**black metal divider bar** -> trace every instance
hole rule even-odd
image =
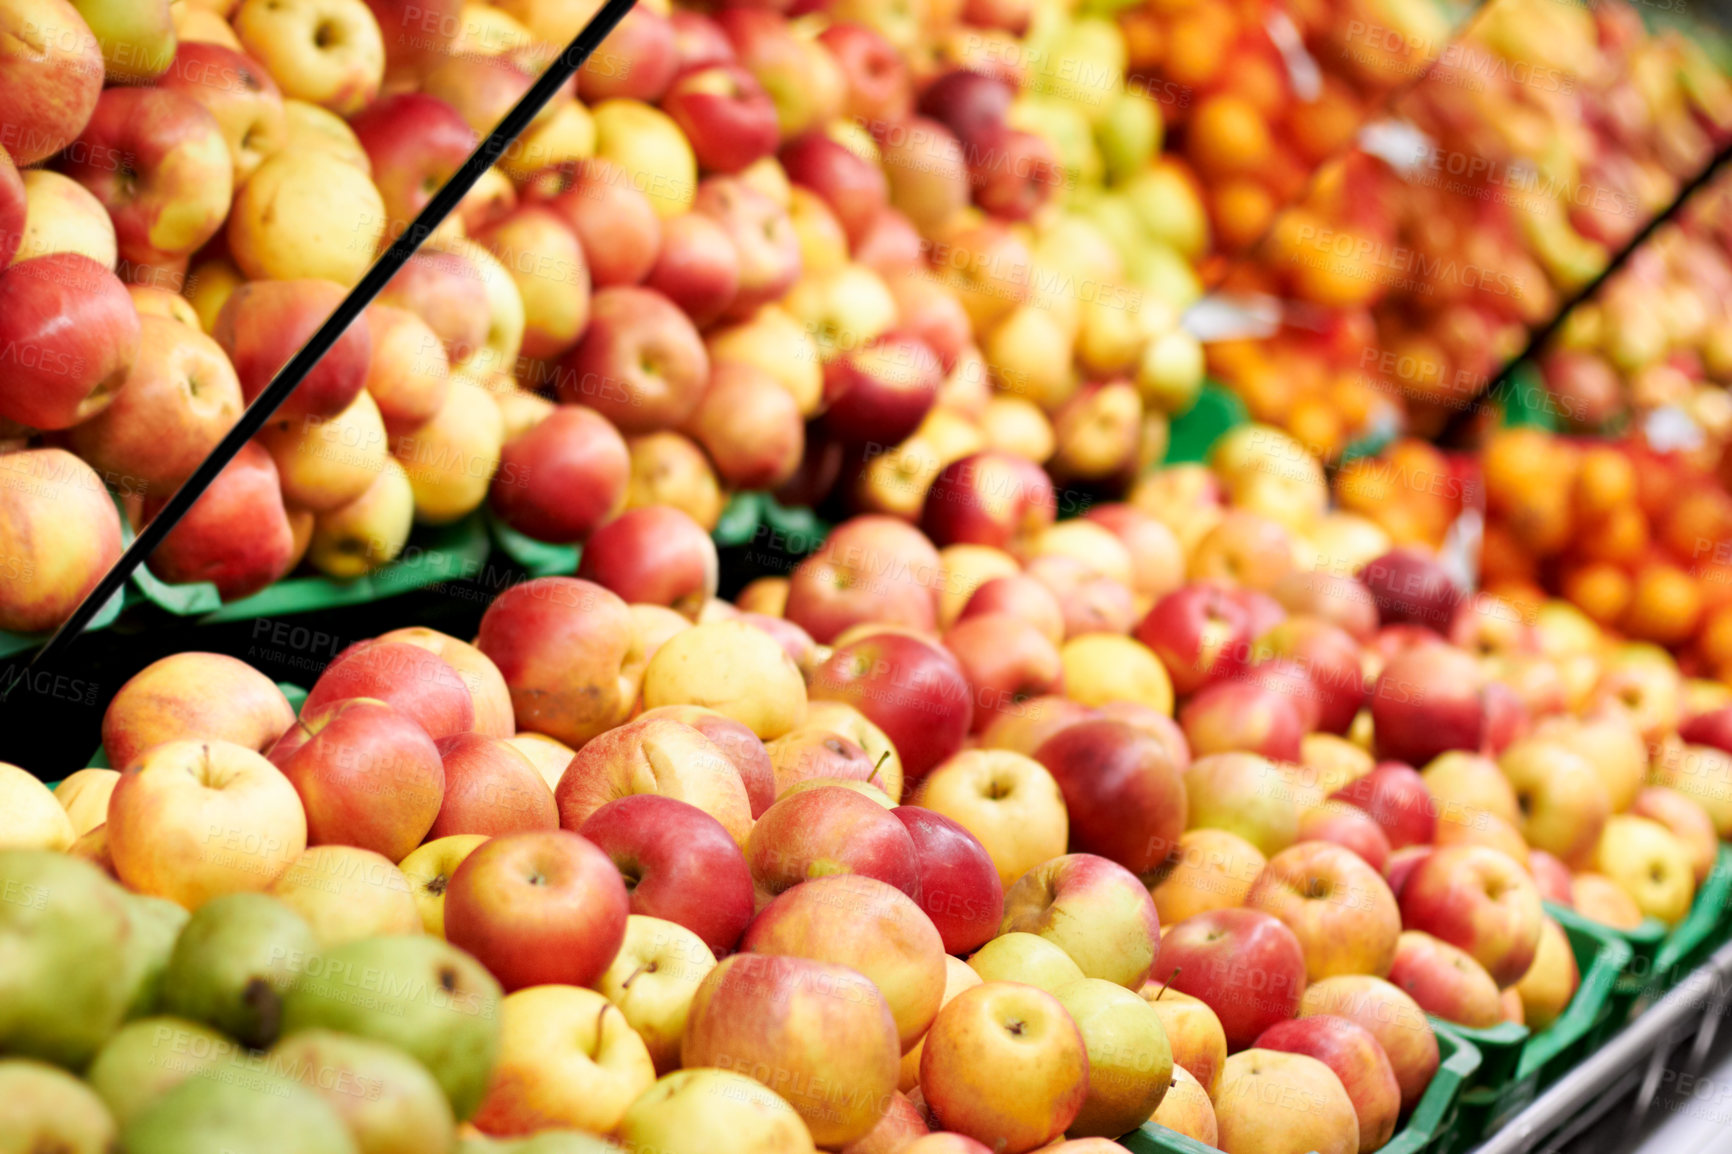
[[[64,660],[71,645],[102,606],[120,589],[248,440],[254,436],[350,326],[508,148],[634,6],[637,0],[608,0],[571,43],[548,67],[446,184],[433,197],[404,232],[397,237],[303,347],[282,367],[265,390],[251,403],[225,437],[149,523],[142,528],[129,548],[29,662],[33,671]],[[21,679],[9,678],[0,689],[0,706],[19,697],[13,691]],[[0,731],[13,719],[0,712]]]

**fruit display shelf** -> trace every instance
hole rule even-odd
[[[1579,1061],[1618,1024],[1611,1021],[1609,999],[1632,954],[1628,944],[1606,929],[1552,905],[1547,911],[1563,926],[1582,981],[1565,1011],[1544,1030],[1535,1031],[1511,1022],[1484,1029],[1472,1029],[1434,1019],[1434,1027],[1440,1035],[1451,1035],[1473,1044],[1483,1057],[1474,1082],[1463,1091],[1458,1117],[1443,1151],[1465,1151],[1536,1098],[1537,1092]]]
[[[1475,1045],[1457,1033],[1437,1031],[1440,1059],[1438,1070],[1406,1123],[1382,1149],[1379,1154],[1441,1154],[1456,1125],[1460,1097],[1480,1066],[1481,1056]],[[1218,1154],[1216,1148],[1151,1122],[1118,1141],[1133,1154]]]

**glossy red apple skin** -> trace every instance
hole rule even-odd
[[[888,185],[882,170],[823,132],[813,131],[797,137],[782,146],[779,158],[791,182],[811,189],[831,208],[852,246],[857,245],[877,212],[888,204]]]
[[[787,210],[764,194],[731,176],[717,175],[700,181],[692,209],[721,225],[735,245],[740,261],[740,275],[736,296],[724,315],[728,319],[746,319],[764,304],[780,299],[800,275],[802,263],[799,241]]]
[[[1029,220],[1052,200],[1065,183],[1066,175],[1052,146],[1043,138],[1032,133],[1001,125],[976,135],[967,151],[970,162],[970,180],[975,203],[997,219],[1019,221]]]
[[[578,91],[584,102],[591,105],[607,99],[631,99],[653,104],[662,98],[679,67],[674,28],[665,14],[645,6],[639,6],[632,9],[597,47],[578,74]]]
[[[1478,664],[1472,656],[1441,643],[1416,645],[1394,656],[1384,667],[1369,696],[1377,756],[1422,766],[1441,753],[1456,749],[1478,752],[1485,742],[1487,726],[1486,696]]]
[[[934,80],[923,90],[918,102],[918,113],[945,125],[967,147],[984,133],[1003,124],[1014,96],[1012,87],[1002,80],[964,69],[953,69]]]
[[[1391,551],[1367,563],[1359,572],[1358,579],[1375,597],[1382,625],[1403,624],[1421,625],[1442,634],[1448,627],[1464,595],[1438,562],[1415,550],[1403,548]]]
[[[1193,754],[1199,757],[1239,751],[1256,753],[1273,760],[1292,763],[1299,762],[1305,727],[1293,698],[1260,685],[1248,675],[1208,684],[1191,697],[1180,710],[1179,721]]]
[[[557,829],[497,836],[473,850],[450,876],[445,899],[446,939],[475,956],[510,991],[543,984],[590,985],[603,975],[624,940],[630,901],[619,872],[606,854],[577,834]]]
[[[0,271],[0,348],[7,355],[0,376],[0,417],[39,429],[65,429],[99,412],[113,400],[141,352],[142,332],[139,316],[123,283],[98,262],[80,254],[59,252],[24,260]]]
[[[675,922],[696,933],[718,957],[732,950],[753,914],[752,878],[741,850],[718,820],[699,808],[673,798],[655,794],[636,794],[607,803],[592,813],[577,831],[609,856],[624,878],[630,901],[630,912]]]
[[[1385,761],[1377,764],[1370,773],[1335,791],[1331,798],[1349,803],[1367,812],[1383,830],[1392,849],[1430,844],[1435,836],[1436,810],[1434,801],[1420,774],[1409,765],[1394,761]]]
[[[779,137],[775,105],[757,80],[747,69],[729,61],[690,66],[675,76],[660,106],[684,132],[703,171],[732,174],[775,152]]]
[[[1003,915],[1004,890],[996,869],[982,844],[960,823],[920,806],[902,805],[889,812],[903,823],[914,843],[920,883],[919,903],[940,933],[946,953],[965,956],[998,934]]]
[[[294,747],[285,757],[274,747],[271,756],[297,790],[306,813],[309,845],[329,844],[350,845],[377,852],[396,863],[419,845],[437,817],[443,797],[445,777],[439,750],[418,723],[387,704],[362,698],[331,703],[318,715],[303,714],[301,724],[277,743]],[[319,725],[309,738],[304,733],[311,722]]]
[[[4,148],[0,146],[0,269],[10,265],[22,242],[27,213],[27,195],[20,172],[12,157]]]
[[[809,879],[836,873],[854,873],[886,883],[919,902],[922,890],[921,873],[914,841],[905,826],[877,801],[842,786],[825,786],[786,795],[772,805],[754,825],[744,852],[760,900],[771,898]]]
[[[1325,841],[1342,846],[1355,854],[1380,875],[1384,874],[1391,852],[1388,836],[1369,814],[1344,801],[1330,800],[1301,814],[1298,835],[1300,841]]]
[[[903,764],[906,788],[911,788],[929,771],[961,748],[970,730],[973,710],[968,682],[954,660],[940,648],[908,635],[888,633],[857,640],[836,650],[813,677],[809,690],[814,699],[843,701],[859,711],[888,735]]]
[[[1154,870],[1173,853],[1185,828],[1187,801],[1183,778],[1164,744],[1157,737],[1116,720],[1080,720],[1046,739],[1033,755],[1054,776],[1065,798],[1072,849],[1111,859],[1137,875]]]
[[[302,710],[316,710],[332,702],[362,697],[385,701],[417,722],[434,741],[474,729],[474,702],[466,686],[454,669],[429,650],[403,642],[367,641],[348,647],[330,663],[311,687]]]
[[[1203,912],[1163,929],[1159,952],[1151,971],[1173,989],[1196,997],[1209,1005],[1220,1019],[1230,1052],[1249,1047],[1264,1030],[1295,1016],[1306,986],[1305,962],[1300,944],[1292,930],[1269,914],[1242,907]]]
[[[1393,1068],[1380,1043],[1368,1030],[1347,1018],[1323,1014],[1278,1023],[1262,1033],[1253,1044],[1257,1048],[1305,1055],[1323,1062],[1336,1074],[1351,1099],[1360,1123],[1360,1149],[1377,1150],[1392,1138],[1401,1112],[1401,1090]]]
[[[1219,586],[1197,581],[1171,593],[1156,602],[1135,628],[1134,636],[1156,654],[1170,673],[1176,693],[1184,697],[1240,671],[1248,660],[1251,637],[1251,617],[1242,603]]]
[[[509,526],[537,540],[571,544],[585,539],[619,510],[624,501],[630,473],[629,453],[623,437],[607,419],[583,405],[561,405],[544,419],[505,443],[489,492],[491,507]]]
[[[8,52],[6,68],[0,68],[0,119],[7,131],[0,143],[18,165],[31,166],[48,159],[76,139],[90,120],[102,93],[105,69],[100,46],[79,11],[65,0],[49,0],[39,7],[40,17],[29,7],[11,4],[1,17],[0,32],[25,50]],[[54,36],[45,37],[30,27],[43,18],[58,27]]]
[[[943,644],[962,668],[970,684],[974,705],[973,732],[983,732],[996,718],[1004,714],[1017,715],[1028,700],[1060,692],[1064,670],[1058,647],[1034,625],[1008,614],[986,614],[960,620],[944,635]]]
[[[269,454],[255,442],[249,442],[229,463],[158,546],[148,563],[153,574],[172,585],[204,581],[212,582],[225,601],[237,600],[260,590],[284,576],[294,560],[296,545],[281,494],[277,470]],[[143,509],[146,518],[153,516],[166,498],[148,498]]]
[[[601,526],[586,542],[577,575],[615,592],[630,603],[664,605],[693,618],[716,594],[719,566],[716,545],[708,533],[685,513],[668,506],[648,506],[629,510]]]
[[[635,286],[614,286],[597,291],[591,299],[591,318],[583,338],[562,362],[558,393],[563,403],[589,405],[627,435],[680,426],[695,410],[710,375],[707,350],[692,321],[661,293]]]
[[[221,309],[211,334],[224,349],[235,369],[244,397],[249,403],[263,391],[276,374],[331,315],[347,293],[336,282],[311,280],[253,281],[238,287]],[[347,409],[364,387],[372,354],[371,336],[366,322],[352,323],[277,411],[278,418],[331,417]]]
[[[946,465],[934,481],[922,509],[921,526],[937,545],[978,544],[1005,549],[1018,539],[1050,525],[1056,517],[1056,499],[1050,478],[1038,465],[1000,450],[985,450]]]
[[[1693,716],[1679,727],[1679,735],[1686,743],[1710,746],[1732,754],[1732,705]]]
[[[475,733],[458,733],[436,742],[445,772],[445,796],[428,836],[433,839],[464,834],[495,836],[560,828],[557,805],[545,779],[522,752],[504,740]]]
[[[887,446],[898,444],[915,431],[934,406],[944,377],[936,355],[922,339],[909,333],[894,332],[875,339],[861,348],[846,352],[825,366],[826,427],[843,443]]]
[[[633,184],[631,175],[614,163],[597,157],[547,170],[530,181],[524,192],[525,203],[541,203],[561,217],[577,235],[589,267],[592,284],[596,289],[641,283],[653,267],[660,247],[662,224],[649,198]]]
[[[349,123],[371,162],[373,181],[380,191],[390,223],[386,235],[395,235],[413,221],[433,195],[459,170],[478,142],[475,132],[451,104],[425,93],[405,92],[383,97],[356,115]]]
[[[663,294],[683,311],[699,329],[706,328],[723,316],[738,294],[740,275],[739,254],[727,234],[715,221],[696,213],[687,213],[663,222],[661,247],[655,264],[645,279],[645,286]]]
[[[847,95],[844,102],[843,115],[871,129],[879,125],[894,125],[906,119],[912,108],[911,83],[906,63],[894,47],[876,30],[855,21],[834,21],[819,35],[818,40],[834,57],[847,81]]]
[[[717,63],[731,63],[736,59],[734,49],[728,38],[709,15],[681,8],[673,11],[669,18],[674,34],[674,45],[680,71],[699,66]]]
[[[365,0],[379,27],[386,54],[386,86],[388,90],[417,82],[426,70],[449,54],[463,27],[461,18],[462,0]]]

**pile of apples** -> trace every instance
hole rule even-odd
[[[480,183],[154,553],[150,569],[166,582],[211,581],[228,601],[265,587],[304,562],[339,579],[360,576],[400,555],[414,524],[449,524],[487,504],[507,526],[546,542],[579,543],[623,510],[665,505],[710,530],[732,490],[779,488],[785,500],[916,519],[940,469],[981,450],[1016,455],[1074,484],[1115,489],[1165,451],[1167,417],[1190,406],[1203,377],[1202,348],[1177,322],[1199,289],[1172,231],[1201,216],[1192,187],[1157,174],[1161,105],[1125,82],[1123,36],[1114,22],[1052,3],[898,15],[847,2],[795,17],[752,5],[699,13],[645,0]],[[0,421],[1,556],[16,580],[0,597],[0,628],[31,633],[56,626],[117,556],[123,534],[109,491],[135,528],[151,517],[395,236],[399,235],[599,4],[436,0],[16,0],[6,5],[0,187]]]
[[[1457,588],[1435,559],[1328,505],[1321,468],[1279,430],[1250,425],[1221,440],[1210,464],[1154,471],[1128,502],[1055,523],[1042,471],[1016,459],[941,478],[922,530],[876,514],[845,521],[789,578],[767,578],[732,605],[715,598],[714,543],[694,530],[679,557],[592,537],[584,577],[533,579],[498,596],[472,642],[414,627],[351,646],[320,673],[299,710],[245,662],[210,653],[179,653],[140,671],[106,706],[102,739],[115,770],[84,770],[50,792],[19,768],[0,769],[0,941],[18,961],[0,975],[5,1004],[41,1009],[0,1019],[0,1069],[34,1132],[128,1150],[509,1150],[1097,1152],[1149,1120],[1236,1154],[1375,1151],[1422,1095],[1439,1061],[1427,1013],[1475,1027],[1515,1019],[1543,1029],[1570,1003],[1580,975],[1543,897],[1611,925],[1680,921],[1732,821],[1732,687],[1686,678],[1663,650],[1621,642],[1560,601],[1533,611]]]

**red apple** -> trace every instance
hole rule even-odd
[[[1345,575],[1318,570],[1311,571],[1297,570],[1280,579],[1271,593],[1291,615],[1316,618],[1337,626],[1360,644],[1370,643],[1376,635],[1379,623],[1378,607],[1373,595],[1364,585]]]
[[[348,122],[371,161],[371,176],[384,201],[389,223],[386,236],[393,237],[414,221],[431,197],[459,170],[477,144],[476,132],[448,102],[420,92],[402,92],[379,99]]]
[[[476,644],[498,667],[509,686],[518,728],[547,734],[575,748],[626,720],[638,688],[622,674],[636,638],[628,606],[616,595],[592,583],[569,578],[543,578],[512,586],[493,601],[482,620]]]
[[[872,129],[899,124],[908,116],[912,105],[911,83],[907,66],[895,47],[876,29],[850,19],[832,22],[817,39],[834,57],[847,83],[847,91],[842,111],[845,116]]]
[[[644,433],[680,425],[695,411],[710,373],[706,347],[693,324],[669,299],[648,288],[617,286],[598,290],[590,301],[591,319],[583,338],[560,365],[559,396],[564,403],[589,405],[625,433]]]
[[[605,853],[577,834],[558,829],[496,836],[470,853],[449,879],[444,908],[446,938],[485,965],[507,991],[545,984],[588,986],[603,975],[624,939],[630,901],[618,871]]]
[[[689,65],[674,78],[660,105],[685,134],[703,171],[732,174],[775,152],[779,136],[775,104],[751,72],[729,60]]]
[[[598,528],[585,544],[577,576],[608,588],[630,603],[664,605],[693,619],[716,594],[719,566],[715,541],[685,513],[665,505],[651,505],[627,511]]]
[[[1159,599],[1135,628],[1134,636],[1156,653],[1171,675],[1176,693],[1185,697],[1214,682],[1228,678],[1244,666],[1248,658],[1251,638],[1249,615],[1244,605],[1221,586],[1205,582],[1194,582]]]
[[[1315,687],[1314,699],[1319,709],[1318,730],[1345,735],[1365,699],[1365,678],[1358,645],[1346,631],[1321,619],[1308,617],[1290,617],[1258,637],[1253,650],[1254,659],[1261,662],[1272,656],[1291,660],[1301,668]]]
[[[430,650],[403,642],[371,641],[349,646],[331,662],[312,685],[302,711],[314,711],[331,702],[362,697],[376,699],[391,704],[421,725],[435,741],[474,729],[474,706],[468,688],[454,670]]]
[[[560,825],[552,791],[533,764],[519,749],[505,741],[475,733],[459,733],[436,742],[445,774],[444,798],[428,836],[435,839],[463,834],[477,834],[492,837],[520,832],[553,830]]]
[[[1438,562],[1413,549],[1401,548],[1385,554],[1367,563],[1357,574],[1358,579],[1371,593],[1377,603],[1381,624],[1411,624],[1425,626],[1441,634],[1447,629],[1463,596],[1462,591]]]
[[[1028,220],[1053,199],[1066,180],[1066,174],[1052,146],[1042,136],[1003,125],[981,131],[966,143],[970,177],[975,204],[998,219],[1021,221]]]
[[[734,50],[726,35],[711,17],[699,12],[683,9],[674,9],[669,16],[674,33],[676,52],[681,70],[712,63],[729,63],[735,60]]]
[[[584,744],[571,760],[554,791],[562,827],[576,830],[596,809],[619,798],[645,792],[669,796],[696,806],[718,820],[738,844],[743,845],[752,826],[750,798],[735,763],[693,726],[666,716],[641,718],[603,734]]]
[[[795,567],[783,614],[821,643],[831,643],[848,629],[865,624],[903,627],[925,634],[936,630],[936,595],[942,574],[937,552],[919,531],[890,516],[868,515],[848,520],[834,530],[817,552]]]
[[[488,134],[533,85],[534,78],[526,65],[535,66],[521,56],[504,53],[493,55],[465,54],[446,56],[425,71],[420,88],[424,93],[451,104],[478,134]],[[542,123],[570,96],[571,88],[564,88],[537,118]]]
[[[665,14],[651,7],[641,6],[632,8],[601,42],[583,66],[578,77],[579,94],[584,102],[592,104],[608,99],[619,98],[654,103],[662,98],[680,65],[673,26]]]
[[[415,254],[382,290],[377,302],[413,312],[437,334],[451,364],[460,364],[486,343],[490,313],[487,292],[482,274],[470,260],[460,254],[423,249]],[[336,349],[325,357],[315,375],[338,354]],[[265,370],[269,373],[282,363],[281,358]]]
[[[1411,647],[1389,660],[1372,689],[1370,704],[1377,755],[1419,766],[1450,750],[1480,751],[1486,736],[1486,693],[1480,666],[1472,656],[1440,642]]]
[[[1018,713],[1028,699],[1058,692],[1064,674],[1058,647],[1032,624],[1004,613],[975,616],[958,622],[942,639],[945,647],[957,661],[968,680],[973,701],[973,731],[980,732],[1001,713]]]
[[[998,934],[1004,909],[1004,890],[995,866],[980,841],[955,820],[917,805],[902,805],[891,811],[913,839],[919,883],[919,903],[940,933],[946,953],[965,956]]]
[[[1295,1016],[1306,986],[1305,958],[1295,933],[1275,917],[1257,910],[1230,908],[1199,913],[1165,929],[1152,972],[1165,976],[1167,986],[1205,1002],[1219,1018],[1230,1050],[1245,1049],[1269,1027]]]
[[[388,89],[414,84],[433,65],[451,53],[463,29],[462,0],[365,0],[379,28],[386,55],[385,83]]]
[[[687,314],[701,330],[722,317],[737,295],[740,279],[740,259],[736,247],[722,226],[702,214],[685,213],[663,223],[660,253],[644,284],[665,296]]]
[[[947,376],[956,369],[961,359],[971,348],[972,328],[968,315],[958,300],[923,270],[904,270],[901,274],[885,275],[885,282],[896,302],[898,310],[897,330],[920,338],[934,352]]]
[[[247,179],[265,158],[287,145],[288,133],[281,91],[267,70],[251,57],[227,45],[181,39],[168,70],[156,81],[157,87],[174,90],[196,99],[214,116],[223,133],[232,159],[235,186]]]
[[[79,10],[65,0],[29,0],[0,7],[0,144],[18,165],[31,166],[50,158],[77,138],[91,118],[102,91],[105,67],[100,45]]]
[[[440,751],[415,720],[382,702],[360,698],[334,702],[319,710],[307,712],[271,751],[271,758],[294,785],[306,812],[309,845],[347,845],[372,850],[397,863],[421,844],[439,814],[446,784]]]
[[[1440,848],[1416,865],[1404,884],[1400,899],[1403,926],[1425,932],[1467,952],[1487,970],[1500,989],[1515,984],[1527,971],[1537,951],[1542,915],[1539,893],[1522,866],[1500,851],[1477,845],[1459,845]]]
[[[806,443],[805,424],[795,398],[764,370],[742,362],[713,360],[708,388],[685,429],[705,449],[723,482],[745,490],[773,488],[791,478],[800,466]]]
[[[926,533],[939,545],[976,544],[1005,549],[1051,525],[1056,515],[1056,502],[1050,477],[1035,463],[1002,451],[988,450],[959,459],[945,466],[934,481],[923,506],[921,524]]]
[[[1003,124],[1014,96],[1011,86],[1002,80],[964,69],[954,69],[937,77],[922,91],[918,106],[919,113],[944,125],[967,147],[980,135]]]
[[[778,156],[791,182],[810,189],[821,197],[836,216],[852,246],[857,244],[876,213],[888,204],[888,186],[882,170],[823,131],[803,133],[783,146]]]
[[[592,158],[535,175],[525,190],[525,201],[543,204],[562,218],[579,237],[595,288],[637,284],[648,275],[659,253],[663,225],[648,195],[633,184],[632,175],[618,165],[603,158]]]
[[[172,584],[211,581],[225,600],[238,600],[262,589],[284,576],[298,554],[294,535],[282,498],[277,470],[268,453],[254,441],[249,443],[231,460],[152,554],[147,564],[154,575]],[[159,508],[163,498],[148,498],[143,509],[147,520]]]
[[[624,505],[631,463],[625,442],[615,427],[599,414],[580,404],[564,404],[504,445],[490,488],[490,505],[509,526],[538,540],[565,544],[584,540]]]
[[[229,212],[233,193],[233,162],[219,122],[197,99],[170,89],[117,87],[105,90],[78,140],[62,154],[57,167],[92,192],[110,212],[122,260],[157,266],[192,254],[217,234]]]
[[[61,252],[25,260],[0,271],[0,349],[5,350],[5,371],[0,376],[0,417],[39,429],[62,429],[94,416],[113,401],[141,352],[141,323],[125,286],[109,270],[85,255]]]
[[[760,904],[809,879],[839,873],[856,873],[882,881],[918,900],[921,893],[921,876],[914,843],[908,830],[879,803],[842,786],[824,786],[787,795],[768,808],[753,827],[745,851]]]
[[[837,649],[812,677],[809,691],[813,700],[836,700],[851,705],[887,735],[901,759],[908,788],[961,748],[971,728],[972,706],[968,681],[954,659],[941,648],[906,634],[884,633],[857,640]]]
[[[1485,968],[1468,952],[1424,932],[1411,930],[1402,932],[1388,980],[1409,994],[1428,1014],[1473,1029],[1491,1028],[1504,1020],[1500,989]]]
[[[1391,890],[1398,899],[1407,879],[1417,865],[1433,852],[1435,847],[1431,845],[1413,845],[1392,852],[1385,866],[1385,878]]]
[[[121,556],[121,520],[103,480],[86,464],[63,448],[19,449],[0,455],[0,562],[9,576],[0,586],[0,627],[12,632],[35,633],[61,625]]]
[[[718,748],[735,766],[745,787],[753,819],[759,817],[775,800],[774,774],[770,756],[761,740],[743,723],[703,707],[684,705],[671,705],[649,710],[638,716],[640,720],[664,717],[690,725]]]
[[[964,605],[957,619],[958,623],[983,615],[1007,615],[1015,617],[1032,626],[1056,646],[1065,639],[1065,623],[1062,610],[1054,594],[1042,583],[1021,573],[991,579],[979,586]]]
[[[591,813],[577,831],[609,856],[624,879],[632,913],[672,921],[694,932],[718,957],[732,950],[753,914],[752,878],[739,846],[713,816],[685,802],[657,794],[636,794],[610,802]]]
[[[1330,798],[1350,803],[1369,814],[1386,835],[1390,848],[1398,850],[1408,846],[1430,844],[1434,837],[1437,815],[1433,799],[1420,774],[1410,766],[1397,761],[1384,761],[1377,764],[1370,773],[1336,790]]]
[[[1129,634],[1137,619],[1137,600],[1129,586],[1118,580],[1102,575],[1076,557],[1053,554],[1030,559],[1023,573],[1045,585],[1059,601],[1067,640],[1091,633]]]
[[[1298,835],[1300,841],[1316,841],[1332,843],[1347,848],[1380,874],[1384,873],[1391,851],[1389,839],[1375,820],[1363,810],[1344,801],[1328,800],[1302,813],[1299,820]]]
[[[1709,746],[1732,754],[1732,706],[1725,706],[1690,718],[1679,727],[1679,737],[1688,744]]]
[[[28,205],[25,185],[14,160],[4,147],[0,147],[0,269],[11,265],[22,243],[26,224]]]
[[[1574,908],[1572,872],[1561,860],[1543,850],[1530,849],[1528,860],[1528,870],[1543,901]]]
[[[780,299],[798,278],[802,267],[798,237],[786,209],[739,178],[713,175],[699,183],[692,210],[719,223],[734,243],[739,257],[740,275],[736,296],[724,315],[731,319],[746,319],[763,304]]]
[[[331,315],[347,294],[341,285],[325,280],[306,279],[282,281],[254,281],[239,286],[223,305],[211,332],[232,362],[244,397],[249,403],[265,389],[277,373]],[[364,320],[351,325],[276,412],[277,418],[331,417],[348,409],[365,386],[372,354],[370,329]]]
[[[1161,934],[1158,913],[1146,886],[1126,868],[1099,855],[1071,852],[1049,860],[1025,872],[1006,892],[1001,934],[1030,933],[1059,946],[1087,977],[1111,982],[1138,991],[1148,979]]]
[[[1115,720],[1079,720],[1047,738],[1033,754],[1057,781],[1064,796],[1070,822],[1070,838],[1073,848],[1104,856],[1139,874],[1154,870],[1174,851],[1185,828],[1187,803],[1183,777],[1164,744],[1158,737]]]
[[[1299,762],[1305,728],[1294,698],[1259,684],[1249,674],[1205,686],[1183,705],[1178,718],[1194,756],[1249,750],[1276,761]]]
[[[826,427],[840,442],[885,448],[897,444],[914,432],[932,409],[944,376],[935,353],[919,337],[894,331],[876,338],[859,348],[844,352],[825,366]]]
[[[1320,1060],[1335,1073],[1353,1104],[1359,1123],[1359,1152],[1370,1154],[1389,1143],[1401,1113],[1401,1091],[1392,1066],[1380,1043],[1368,1030],[1349,1019],[1331,1014],[1321,1014],[1276,1024],[1261,1034],[1253,1044],[1255,1048],[1301,1054]]]

